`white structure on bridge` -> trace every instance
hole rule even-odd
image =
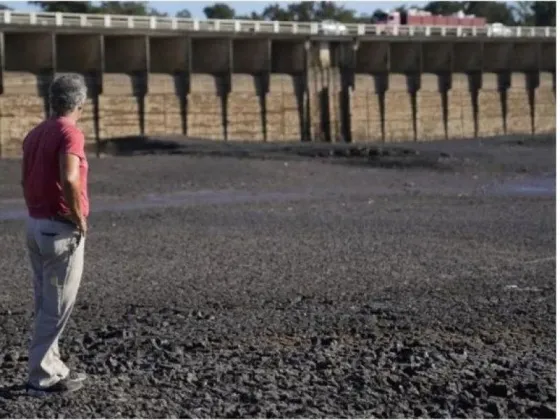
[[[27,29],[31,27],[49,27],[70,30],[74,29],[115,30],[133,30],[206,33],[217,32],[223,35],[242,33],[279,34],[287,36],[332,34],[324,28],[322,23],[318,22],[257,21],[253,20],[220,20],[212,19],[206,20],[153,16],[137,16],[92,14],[16,12],[7,10],[0,13],[0,29]],[[515,38],[526,37],[556,37],[556,27],[497,27],[495,23],[481,27],[455,26],[419,26],[372,24],[342,24],[343,30],[338,32],[338,36],[423,37],[435,36],[440,37],[511,37]]]

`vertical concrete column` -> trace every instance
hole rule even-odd
[[[190,71],[189,72],[190,39],[183,36],[173,37],[153,37],[149,38],[150,68],[148,93],[145,99],[146,131],[147,135],[161,135],[178,134],[187,135],[188,127],[187,115]]]
[[[102,74],[104,65],[103,61],[101,38],[99,35],[57,34],[55,39],[56,53],[56,72],[61,73],[71,72],[82,74],[85,78],[88,89],[88,100],[86,104],[79,124],[83,131],[88,143],[88,147],[95,147],[96,153],[99,154],[100,144],[98,99],[101,92]]]
[[[145,99],[148,89],[149,55],[149,39],[145,36],[108,36],[104,36],[105,73],[103,79],[103,93],[99,98],[100,116],[100,129],[102,138],[111,138],[143,135],[145,130]]]
[[[531,134],[535,134],[536,125],[535,114],[535,90],[539,87],[540,81],[540,74],[538,70],[533,72],[525,72],[525,76],[527,96],[529,106],[530,122]]]
[[[228,98],[231,91],[231,84],[233,53],[232,39],[198,38],[191,38],[191,87],[189,98],[188,116],[190,137],[228,141]]]
[[[55,54],[54,35],[50,32],[44,33],[4,33],[4,59],[3,92],[0,98],[0,113],[2,120],[1,128],[2,152],[4,156],[19,155],[21,151],[21,143],[27,132],[44,119],[48,114],[48,88],[54,76],[55,68]]]
[[[266,101],[267,105],[267,133],[269,141],[306,141],[309,137],[309,122],[311,118],[309,108],[313,109],[309,102],[313,93],[313,75],[308,69],[308,44],[299,40],[281,40],[271,39],[271,45],[270,66],[271,70],[269,90]],[[309,85],[312,87],[309,94]]]
[[[340,135],[343,142],[352,143],[352,98],[355,87],[356,53],[358,46],[357,40],[350,43],[340,43],[337,53],[337,59],[340,72],[340,85],[341,87],[339,95],[340,119],[341,124]]]
[[[360,41],[357,47],[355,58],[356,62],[355,77],[355,88],[352,95],[351,108],[352,121],[351,132],[353,141],[360,142],[383,142],[386,134],[385,123],[385,98],[389,83],[389,72],[390,50],[388,42],[382,42]]]
[[[418,121],[419,131],[418,138],[421,140],[427,140],[448,138],[449,132],[448,128],[449,104],[449,92],[452,86],[453,56],[453,44],[450,42],[434,41],[427,39],[422,45],[423,69],[421,90],[418,94]]]
[[[556,129],[556,44],[555,40],[540,41],[540,83],[535,92],[535,133],[553,133]]]
[[[552,133],[556,131],[556,107],[555,84],[555,73],[549,72],[541,72],[539,85],[535,92],[535,133],[539,134],[546,133]]]
[[[417,140],[417,94],[421,87],[422,59],[422,45],[418,42],[394,41],[390,45],[390,69],[391,73],[388,91],[386,95],[386,111],[387,137],[389,141],[394,142]]]
[[[269,90],[270,72],[270,39],[234,39],[233,44],[233,63],[232,90],[229,96],[228,107],[230,111],[229,125],[230,139],[248,141],[267,141],[266,108],[266,98]]]
[[[315,129],[313,134],[313,138],[318,141],[325,142],[331,142],[336,136],[336,129],[334,129],[332,122],[338,122],[333,117],[336,112],[336,104],[333,104],[332,93],[336,91],[335,82],[336,84],[336,76],[331,64],[331,43],[324,41],[312,43],[308,51],[310,55],[310,67],[309,71],[312,73],[313,85],[313,91],[311,100],[311,113]]]
[[[483,43],[479,42],[457,40],[453,45],[453,55],[452,66],[453,70],[452,79],[452,88],[449,92],[448,107],[448,124],[449,136],[452,138],[468,138],[478,135],[479,127],[479,92],[482,86]]]
[[[507,132],[507,93],[511,83],[511,73],[513,54],[513,43],[508,40],[497,41],[493,40],[484,42],[483,49],[483,79],[482,88],[479,93],[480,115],[480,126],[479,135],[484,136],[490,136],[504,134]]]
[[[537,46],[534,41],[526,40],[516,40],[512,45],[512,59],[510,64],[511,78],[511,85],[507,94],[507,112],[506,116],[507,126],[507,132],[510,134],[525,134],[534,133],[535,129],[535,90],[539,84],[540,55],[541,51]]]

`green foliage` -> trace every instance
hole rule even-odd
[[[48,12],[80,13],[107,14],[134,15],[149,16],[147,15],[165,16],[168,14],[159,12],[155,9],[149,7],[147,2],[116,2],[108,1],[102,2],[98,5],[95,5],[90,2],[70,2],[31,1],[29,3],[40,7],[43,11]]]
[[[76,13],[95,13],[91,2],[79,1],[74,2],[70,1],[52,1],[54,2],[46,1],[30,1],[29,4],[35,5],[39,7],[46,12],[53,12]]]
[[[449,1],[435,1],[433,2],[429,2],[423,9],[435,15],[450,15],[459,11],[463,10],[463,2]]]
[[[231,8],[228,4],[224,3],[215,3],[214,5],[205,7],[203,11],[205,15],[208,19],[235,19],[235,10]]]
[[[187,9],[182,9],[176,13],[176,17],[183,18],[191,18],[192,16],[189,10]]]

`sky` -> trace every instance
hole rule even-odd
[[[187,8],[194,18],[204,18],[203,9],[207,6],[214,4],[216,2],[186,1],[151,1],[148,5],[172,16],[178,11]],[[356,10],[358,15],[362,13],[371,14],[375,9],[388,10],[403,5],[421,7],[428,2],[412,1],[413,2],[401,1],[381,1],[377,2],[369,1],[349,1],[347,2],[338,2],[347,8]],[[284,6],[292,2],[280,1],[276,2],[272,1],[222,1],[228,3],[239,15],[248,14],[252,11],[261,11],[268,5],[272,3],[278,3]],[[24,1],[0,1],[0,3],[7,5],[17,11],[38,11],[40,10]]]

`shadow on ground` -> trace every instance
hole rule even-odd
[[[414,142],[398,143],[354,143],[350,144],[340,143],[289,143],[283,142],[265,143],[243,142],[222,142],[210,140],[171,136],[158,137],[132,136],[106,139],[99,144],[100,155],[123,156],[130,156],[156,154],[161,155],[180,155],[289,160],[319,159],[333,163],[374,167],[399,168],[411,168],[435,170],[455,170],[469,161],[464,152],[472,155],[474,150],[484,145],[508,146],[512,147],[530,145],[549,145],[555,141],[555,136],[551,134],[535,136],[502,136],[482,139],[462,139],[443,142],[439,141],[418,143]],[[97,150],[89,150],[95,154]]]

